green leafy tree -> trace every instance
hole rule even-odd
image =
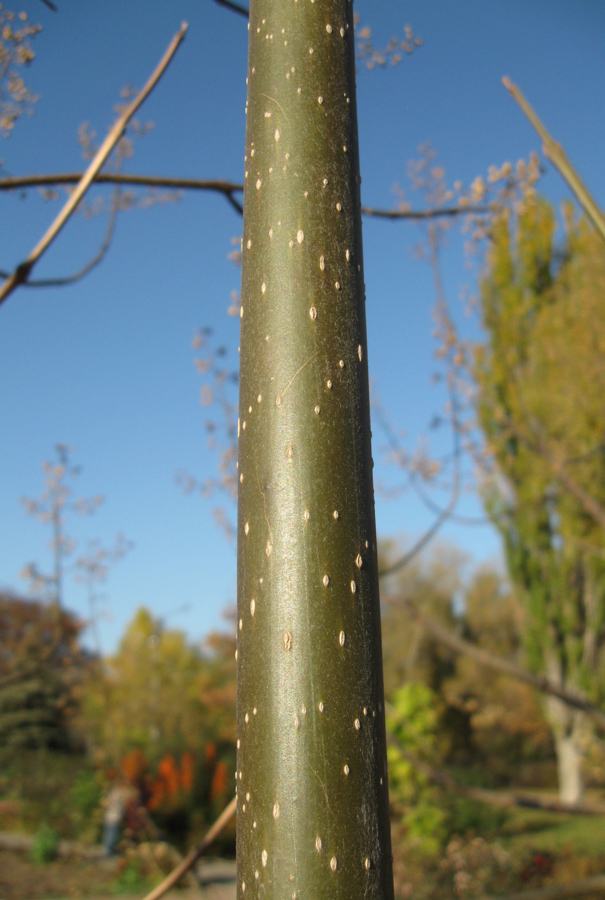
[[[566,210],[563,249],[555,247],[555,211],[543,200],[528,193],[513,210],[507,210],[494,221],[481,292],[481,305],[486,341],[476,348],[474,372],[478,388],[478,416],[493,467],[483,486],[487,508],[503,537],[510,575],[525,611],[524,627],[531,664],[551,680],[570,689],[580,689],[601,702],[605,685],[605,471],[603,399],[605,387],[605,318],[602,311],[605,292],[605,257],[598,239]],[[573,802],[582,796],[582,745],[586,727],[583,715],[551,697],[544,703],[556,746],[561,797]]]
[[[92,728],[99,746],[107,748],[115,761],[135,747],[141,748],[152,762],[158,762],[167,752],[179,756],[185,751],[201,751],[215,736],[208,723],[204,698],[199,689],[206,662],[199,648],[189,643],[183,631],[168,628],[142,606],[127,627],[116,654],[106,660],[104,673],[91,680],[87,691],[84,727]]]
[[[486,787],[518,782],[518,778],[531,777],[535,763],[553,760],[552,741],[534,690],[505,674],[486,672],[475,659],[462,653],[455,653],[426,627],[424,617],[497,657],[515,662],[522,668],[526,665],[523,641],[523,610],[503,575],[487,567],[479,569],[465,585],[463,570],[464,556],[454,548],[438,543],[430,553],[422,553],[396,574],[385,579],[382,585],[385,688],[387,699],[394,705],[396,692],[406,683],[424,684],[440,698],[436,731],[438,759],[441,763],[462,768]],[[386,569],[394,551],[387,546],[383,563]],[[411,617],[412,610],[417,610],[422,617]]]
[[[418,758],[434,762],[438,744],[437,732],[439,717],[437,696],[425,683],[409,681],[395,692],[387,719],[387,732],[395,739],[388,749],[390,785],[393,801],[402,816],[406,837],[416,849],[429,854],[439,850],[447,834],[446,827],[447,816],[439,797],[439,792],[431,783],[426,775],[418,771],[402,751],[408,751]]]
[[[376,540],[373,501],[355,90],[354,29],[351,2],[293,3],[253,0],[250,10],[242,284],[238,478],[238,760],[237,764],[238,898],[261,892],[264,897],[393,897],[382,675]]]

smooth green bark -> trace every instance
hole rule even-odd
[[[238,704],[237,819],[238,897],[289,898],[393,898],[376,545],[373,499],[360,208],[352,3],[341,0],[251,0],[244,211],[239,448],[238,559]]]

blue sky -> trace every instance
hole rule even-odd
[[[174,473],[185,468],[202,479],[216,473],[216,458],[208,449],[191,342],[196,328],[210,325],[235,361],[239,320],[227,317],[231,291],[238,288],[239,272],[227,258],[242,222],[221,196],[194,194],[173,203],[121,215],[113,245],[103,264],[77,285],[64,289],[18,290],[0,309],[0,585],[24,592],[19,572],[30,560],[49,570],[48,529],[25,515],[19,497],[40,495],[43,484],[41,465],[59,441],[74,447],[73,460],[83,467],[76,488],[81,495],[105,494],[106,502],[93,517],[71,521],[71,534],[83,543],[96,536],[109,544],[119,529],[136,545],[111,573],[100,627],[104,648],[110,651],[140,603],[197,639],[221,625],[221,611],[235,599],[235,550],[213,523],[212,502],[180,493]],[[590,187],[598,203],[605,207],[605,119],[602,100],[605,83],[605,6],[597,0],[535,0],[528,2],[360,0],[354,5],[380,47],[409,23],[425,43],[398,67],[357,72],[363,203],[387,209],[395,204],[394,185],[406,186],[407,164],[422,143],[431,141],[451,181],[470,182],[489,168],[540,149],[537,137],[500,83],[506,73],[521,87]],[[21,119],[10,139],[0,139],[1,174],[20,175],[82,169],[76,129],[85,120],[103,137],[124,84],[142,86],[183,19],[189,22],[188,35],[166,75],[139,115],[156,126],[137,146],[126,172],[242,181],[247,33],[245,20],[208,0],[57,1],[57,14],[37,0],[12,1],[42,25],[27,82],[40,97],[34,117]],[[434,300],[429,269],[412,256],[420,231],[412,224],[365,220],[364,233],[370,367],[373,384],[397,429],[405,429],[409,448],[417,444],[445,399],[431,381],[435,366],[431,311]],[[28,254],[59,208],[31,192],[28,197],[0,195],[0,268],[9,269]],[[69,274],[93,256],[103,235],[104,218],[73,218],[36,270],[38,278]],[[377,500],[378,534],[412,540],[431,524],[432,514],[408,491],[396,501]],[[464,549],[475,563],[499,557],[499,541],[491,528],[447,524],[441,534]],[[462,283],[469,280],[460,239],[453,236],[443,260],[447,295],[456,309]],[[548,167],[541,188],[555,204],[569,195],[559,176]],[[381,463],[381,433],[375,426],[376,478],[395,484],[399,476]],[[83,617],[88,613],[82,588],[70,581],[65,602]],[[460,511],[476,515],[477,501],[464,497]]]

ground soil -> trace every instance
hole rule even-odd
[[[143,898],[145,890],[129,894],[116,894],[115,880],[120,862],[115,859],[105,860],[59,859],[44,865],[34,864],[25,853],[11,850],[0,850],[0,900],[49,900],[53,898],[93,898],[97,900],[123,898]],[[210,877],[217,879],[204,884],[203,890],[185,890],[173,891],[166,895],[166,900],[235,900],[234,867],[232,863],[215,863],[201,868],[199,873],[203,883]]]
[[[0,900],[38,900],[38,898],[63,897],[75,898],[93,895],[109,895],[116,876],[116,861],[92,861],[72,859],[58,859],[50,863],[42,865],[34,864],[25,853],[8,850],[0,850]]]

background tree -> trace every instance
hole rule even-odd
[[[141,606],[126,630],[115,655],[105,660],[105,678],[91,682],[87,698],[86,721],[93,726],[97,745],[111,748],[114,763],[129,751],[137,747],[143,750],[148,760],[155,764],[168,752],[176,757],[187,751],[203,754],[208,743],[233,741],[233,712],[229,712],[225,701],[233,698],[234,684],[228,685],[228,675],[215,671],[225,665],[223,654],[218,653],[208,662],[198,646],[189,642],[182,631],[169,628]]]
[[[55,604],[45,605],[4,593],[0,598],[0,753],[5,763],[25,748],[69,749],[76,745],[73,723],[78,707],[78,694],[87,673],[88,662],[79,644],[81,625],[74,616]]]
[[[50,546],[53,558],[53,574],[44,574],[35,563],[28,564],[21,575],[27,579],[34,590],[40,591],[53,602],[61,606],[63,602],[64,580],[66,561],[74,551],[77,542],[66,533],[66,518],[71,512],[82,515],[91,515],[103,501],[103,497],[97,496],[90,499],[79,498],[71,499],[73,490],[71,483],[80,474],[81,468],[70,463],[70,448],[63,444],[56,444],[57,463],[45,461],[42,466],[45,476],[45,489],[39,499],[23,498],[22,502],[28,514],[35,517],[44,524],[50,524],[52,531]]]
[[[20,69],[29,65],[35,56],[30,40],[40,31],[40,25],[31,25],[25,12],[16,13],[0,7],[0,136],[8,137],[20,115],[33,113],[33,106],[38,98],[27,86],[21,74]]]
[[[461,637],[495,657],[514,662],[522,669],[526,664],[523,636],[523,616],[521,607],[503,574],[486,567],[464,578],[462,555],[453,548],[437,544],[430,551],[416,557],[397,574],[385,579],[382,596],[384,606],[383,633],[386,697],[393,707],[397,707],[396,694],[403,686],[429,688],[435,698],[435,754],[429,761],[452,770],[465,781],[491,788],[552,785],[553,747],[535,690],[504,673],[492,672],[464,653],[452,653],[452,648],[426,627],[426,622],[437,623],[450,634]],[[422,610],[422,616],[414,617],[414,610]]]
[[[442,697],[448,707],[457,710],[466,720],[470,736],[469,745],[460,752],[454,743],[450,760],[467,766],[471,764],[477,777],[475,783],[483,782],[489,786],[539,787],[552,785],[554,756],[551,735],[540,705],[540,696],[529,686],[505,674],[485,671],[472,657],[461,654],[456,657],[454,673],[443,684]],[[464,590],[463,603],[457,630],[469,641],[497,657],[515,662],[524,668],[527,664],[524,642],[524,615],[522,607],[506,578],[485,566],[476,572]]]
[[[605,259],[596,238],[567,211],[565,243],[560,251],[555,247],[555,213],[545,201],[529,193],[515,210],[505,210],[494,222],[481,291],[482,320],[488,339],[476,349],[474,372],[478,387],[478,417],[494,467],[484,484],[485,505],[503,537],[510,574],[525,610],[525,635],[532,665],[555,682],[587,693],[598,702],[603,698],[605,585],[603,555],[605,486],[602,402],[605,374],[602,361],[605,347],[602,301],[605,278]],[[587,724],[582,714],[549,697],[545,708],[555,736],[561,797],[574,802],[582,797],[582,746]]]

